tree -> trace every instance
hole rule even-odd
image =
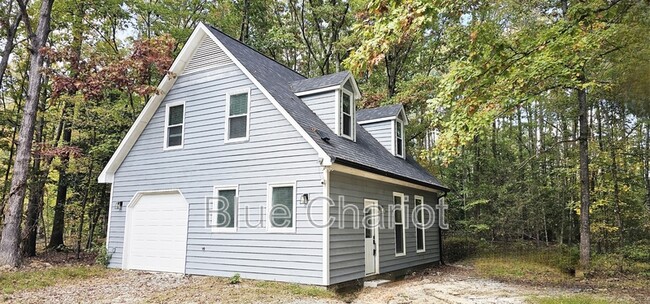
[[[19,136],[19,140],[10,191],[7,205],[6,218],[0,241],[0,265],[9,265],[15,267],[20,264],[20,256],[19,247],[23,205],[27,185],[27,181],[36,114],[39,101],[39,95],[41,87],[41,70],[43,63],[43,56],[40,51],[46,45],[50,30],[50,18],[54,0],[44,0],[41,4],[37,29],[33,32],[31,26],[31,21],[28,14],[26,3],[21,0],[17,0],[21,10],[23,20],[30,40],[30,77],[26,103],[25,103]]]

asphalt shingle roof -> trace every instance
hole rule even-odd
[[[357,110],[356,116],[358,122],[366,121],[385,118],[392,118],[397,116],[402,108],[402,104],[394,104],[396,105],[391,105],[369,109],[361,109]]]
[[[290,83],[307,79],[303,76],[284,66],[214,28],[210,26],[211,32],[240,62],[288,113],[331,158],[333,162],[355,167],[376,173],[444,190],[448,190],[440,181],[424,169],[412,158],[402,159],[394,156],[388,151],[370,134],[357,124],[356,128],[357,132],[356,142],[337,136],[300,98],[295,95]],[[324,141],[316,131],[317,129],[329,137],[329,141]]]
[[[323,76],[305,79],[290,82],[289,85],[294,93],[303,92],[340,85],[341,85],[350,73],[347,71],[343,71],[337,73],[325,75]]]

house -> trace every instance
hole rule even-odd
[[[238,272],[243,278],[283,281],[326,286],[440,261],[439,228],[409,225],[413,217],[406,209],[434,205],[448,189],[406,154],[404,132],[407,118],[401,105],[365,110],[355,110],[355,101],[361,96],[351,73],[345,72],[308,79],[210,26],[201,24],[194,31],[158,88],[160,92],[150,99],[98,178],[99,182],[112,184],[107,247],[111,255],[109,267],[229,277]],[[432,214],[420,211],[415,216],[424,221],[433,218]],[[363,218],[378,225],[354,226]]]

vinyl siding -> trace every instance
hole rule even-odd
[[[378,122],[374,123],[364,124],[361,126],[369,133],[390,152],[392,153],[392,142],[393,138],[392,133],[392,124],[394,124],[394,120],[390,120],[386,121]]]
[[[336,127],[336,110],[335,95],[335,91],[330,91],[301,97],[302,101],[307,104],[312,111],[335,133]]]
[[[378,200],[379,204],[385,210],[382,214],[382,221],[387,224],[389,219],[388,210],[389,205],[393,204],[393,192],[403,192],[409,201],[404,204],[409,206],[409,212],[404,216],[409,225],[406,229],[406,256],[395,257],[395,231],[386,227],[379,227],[379,272],[384,273],[428,263],[440,261],[437,225],[425,230],[425,252],[416,254],[416,230],[412,223],[411,216],[414,206],[414,195],[423,196],[425,203],[434,207],[437,202],[436,194],[406,187],[335,172],[330,172],[330,195],[337,205],[330,208],[330,215],[336,219],[330,231],[330,283],[334,284],[365,277],[365,264],[364,231],[362,227],[354,229],[352,225],[355,216],[349,211],[344,211],[344,216],[339,217],[343,208],[338,205],[339,197],[344,197],[345,203],[355,205],[362,212],[364,199],[371,199]],[[345,221],[345,227],[340,230],[339,225],[341,221]]]
[[[210,40],[204,40],[164,100],[115,174],[113,189],[113,202],[129,202],[137,192],[167,189],[179,189],[189,204],[189,224],[187,244],[186,274],[229,276],[238,273],[245,278],[286,281],[313,284],[323,284],[322,228],[313,227],[309,219],[306,206],[297,203],[297,227],[295,233],[269,233],[264,227],[246,227],[246,213],[248,208],[250,223],[264,225],[266,221],[265,209],[267,202],[267,183],[297,181],[296,201],[306,192],[312,197],[322,196],[321,169],[317,153],[233,62]],[[215,185],[239,185],[238,231],[231,233],[214,233],[206,224],[205,198],[211,196]],[[243,88],[251,88],[250,127],[250,139],[246,142],[224,144],[225,96],[227,92]],[[165,104],[185,100],[184,149],[163,151]],[[126,208],[120,211],[112,210],[108,246],[113,252],[110,267],[121,267]],[[311,218],[320,223],[322,219],[322,205],[312,207]]]

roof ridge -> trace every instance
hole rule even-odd
[[[243,42],[233,37],[214,26],[210,24],[205,24],[214,30],[224,35],[251,50],[263,56],[279,65],[288,70],[306,79],[310,79],[309,78],[282,63],[281,63],[267,55],[250,46]]]

